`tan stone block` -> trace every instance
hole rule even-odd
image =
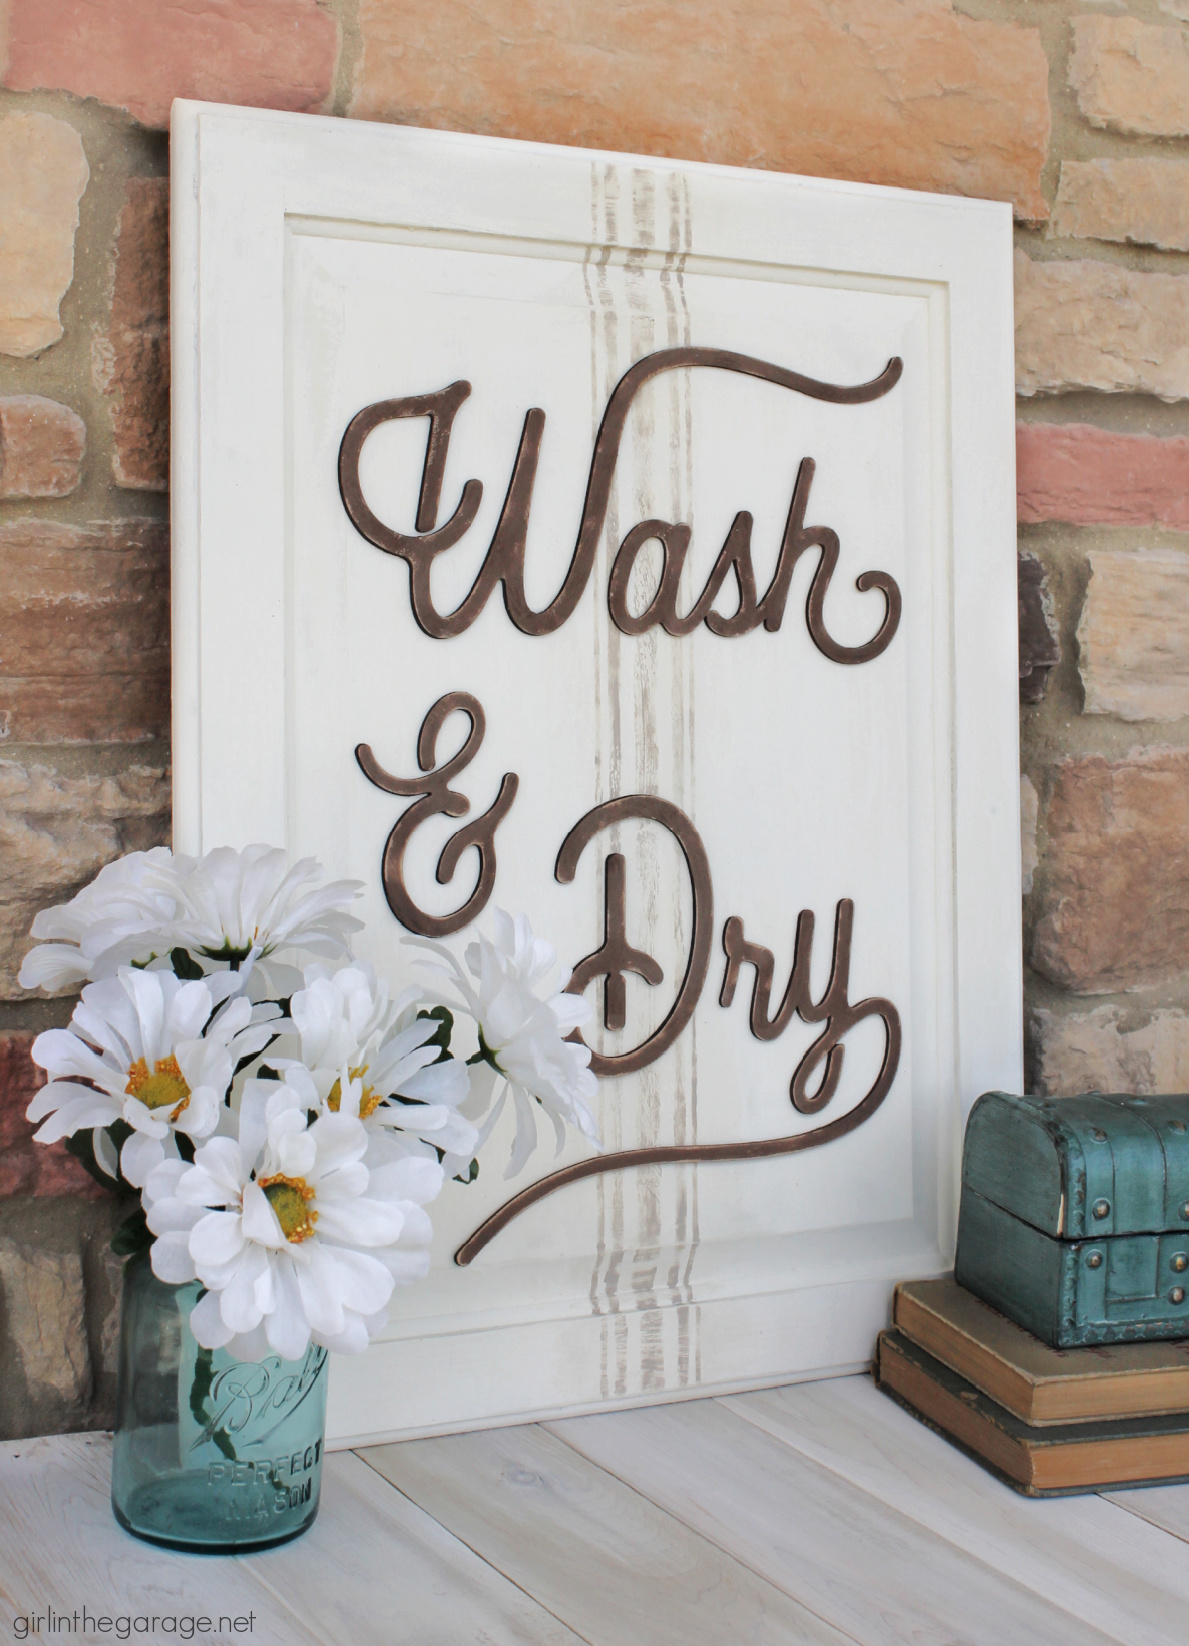
[[[1084,16],[1071,19],[1075,47],[1068,67],[1068,83],[1076,95],[1081,112],[1091,125],[1133,135],[1178,136],[1189,134],[1189,45],[1181,28],[1149,25],[1131,16]]]
[[[115,776],[69,777],[43,765],[26,767],[14,761],[0,761],[0,860],[5,866],[0,882],[0,999],[22,996],[17,980],[20,963],[32,942],[28,935],[34,915],[43,907],[66,900],[93,878],[103,864],[126,852],[169,842],[170,782],[167,770],[134,766]]]
[[[82,419],[68,407],[40,395],[0,396],[0,498],[58,497],[70,494],[79,485],[87,430]]]
[[[1043,1007],[1031,1013],[1032,1036],[1036,1050],[1038,1083],[1044,1095],[1069,1096],[1092,1090],[1127,1093],[1142,1096],[1189,1091],[1189,1016],[1173,1010],[1154,1010],[1146,1022],[1129,1023],[1130,1014],[1115,1006],[1100,1006],[1088,1012],[1063,1014]]]
[[[306,112],[322,110],[333,89],[339,49],[339,24],[327,0],[10,0],[9,61],[3,83],[14,90],[61,89],[123,108],[147,126],[168,129],[171,101],[176,97]]]
[[[31,1049],[35,1036],[31,1033],[0,1033],[0,1199],[11,1196],[71,1195],[76,1198],[106,1198],[106,1192],[66,1150],[64,1140],[50,1144],[34,1143],[33,1136],[38,1126],[26,1119],[26,1110],[36,1091],[45,1083],[45,1075],[31,1060]]]
[[[1022,894],[1026,895],[1032,892],[1038,860],[1037,836],[1039,807],[1039,796],[1034,784],[1026,774],[1021,775],[1021,844]]]
[[[597,148],[693,159],[1009,200],[1021,219],[1039,221],[1049,214],[1039,182],[1049,140],[1048,66],[1037,29],[970,19],[939,0],[753,0],[746,7],[609,5],[600,0],[360,0],[361,51],[349,113],[357,117]]]
[[[117,243],[110,327],[94,352],[94,377],[110,406],[114,436],[113,471],[117,484],[131,489],[168,490],[170,416],[168,178],[134,178],[128,183]]]
[[[1141,158],[1062,162],[1059,187],[1049,231],[1051,235],[1140,244],[1182,251],[1189,250],[1189,160]]]
[[[168,735],[170,712],[169,558],[168,529],[164,522],[124,520],[77,527],[27,519],[0,528],[0,726],[9,738],[24,742],[134,741]]]
[[[1169,402],[1189,396],[1189,277],[1141,272],[1091,260],[1034,262],[1018,249],[1015,256],[1016,391],[1023,396],[1088,389],[1150,393]]]
[[[82,1261],[78,1253],[40,1250],[5,1236],[0,1238],[0,1284],[3,1288],[7,1330],[32,1397],[53,1395],[72,1405],[83,1406],[89,1398],[92,1378],[85,1326]]]
[[[113,1378],[118,1372],[118,1359],[122,1290],[124,1274],[124,1260],[111,1251],[110,1244],[105,1244],[100,1255],[107,1296],[100,1330],[99,1353],[99,1370]]]
[[[1047,840],[1038,919],[1031,959],[1036,971],[1067,988],[1085,994],[1118,992],[1167,981],[1189,970],[1189,750],[1156,747],[1112,761],[1100,756],[1075,757],[1058,762],[1045,821]]]
[[[73,278],[74,239],[78,224],[78,205],[90,176],[80,135],[66,122],[42,113],[11,113],[0,117],[0,308],[0,352],[23,357],[34,355],[63,336],[58,307]]]
[[[1172,549],[1092,551],[1088,556],[1091,576],[1077,632],[1080,674],[1085,691],[1085,713],[1116,715],[1127,721],[1173,720],[1189,714],[1189,556]]]

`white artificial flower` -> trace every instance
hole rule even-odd
[[[321,1108],[362,1119],[369,1132],[369,1165],[410,1153],[440,1159],[450,1176],[468,1169],[478,1142],[477,1130],[458,1110],[469,1096],[471,1082],[465,1065],[452,1057],[438,1062],[439,1047],[429,1043],[441,1026],[438,1019],[416,1015],[425,997],[414,987],[390,1002],[387,987],[366,963],[356,963],[332,973],[316,966],[306,970],[305,987],[292,995],[289,1014],[300,1041],[300,1063],[311,1078]],[[291,1064],[278,1058],[272,1061],[293,1082],[296,1077]]]
[[[93,881],[68,902],[37,913],[31,935],[43,941],[26,955],[19,974],[21,988],[54,991],[114,974],[119,965],[147,961],[172,947],[169,933],[177,902],[171,892],[145,880],[172,868],[175,862],[168,848],[161,847],[145,852],[134,852],[104,866]]]
[[[38,913],[31,934],[45,940],[28,953],[20,971],[21,987],[54,990],[114,975],[120,965],[161,962],[179,947],[211,963],[239,966],[250,957],[262,960],[278,949],[301,948],[330,958],[351,953],[349,939],[363,924],[344,911],[360,892],[360,882],[340,881],[315,887],[323,872],[315,859],[304,859],[291,866],[283,850],[255,844],[242,851],[219,847],[198,859],[174,855],[166,848],[133,853],[108,865],[70,902]],[[259,967],[254,992],[259,994],[281,982],[286,993],[301,983],[300,973],[274,965],[271,974]]]
[[[203,981],[182,981],[169,972],[123,968],[117,976],[87,985],[68,1029],[53,1029],[39,1034],[32,1049],[33,1060],[51,1076],[27,1109],[28,1119],[43,1122],[35,1140],[49,1143],[87,1127],[93,1128],[96,1161],[114,1178],[118,1170],[115,1149],[104,1128],[119,1120],[133,1127],[120,1152],[119,1167],[128,1183],[142,1187],[150,1171],[165,1158],[175,1131],[196,1139],[208,1137],[218,1126],[223,1098],[241,1059],[257,1054],[273,1036],[279,1011],[272,1007],[272,1023],[241,994],[227,999],[240,980],[231,972]]]
[[[535,992],[556,964],[553,946],[534,937],[527,918],[496,910],[494,941],[481,935],[465,949],[466,972],[446,946],[421,939],[408,939],[444,957],[448,968],[466,1010],[478,1024],[481,1054],[491,1073],[482,1079],[482,1063],[476,1068],[468,1111],[477,1119],[490,1102],[499,1076],[506,1081],[482,1128],[478,1146],[488,1137],[511,1091],[516,1115],[516,1133],[506,1178],[523,1169],[538,1139],[533,1099],[546,1111],[555,1128],[557,1154],[564,1145],[566,1124],[573,1126],[600,1148],[598,1127],[588,1103],[599,1087],[589,1068],[590,1049],[564,1037],[591,1017],[591,1007],[579,996],[559,992],[543,998]]]
[[[291,866],[284,850],[256,844],[239,851],[228,847],[216,848],[198,859],[178,859],[148,881],[177,900],[172,929],[173,944],[215,961],[240,962],[254,950],[265,959],[276,949],[298,948],[332,957],[350,953],[350,935],[362,929],[362,922],[343,911],[361,892],[361,882],[338,881],[314,888],[323,870],[314,858],[303,859]]]
[[[226,1347],[239,1359],[259,1359],[271,1351],[293,1361],[303,1356],[310,1341],[338,1351],[360,1352],[383,1323],[393,1284],[425,1276],[432,1228],[423,1206],[440,1192],[442,1169],[430,1159],[404,1158],[370,1170],[362,1161],[369,1141],[363,1123],[343,1113],[324,1114],[310,1122],[303,1095],[282,1082],[253,1080],[246,1085],[239,1113],[239,1136],[215,1136],[197,1149],[193,1166],[168,1160],[152,1174],[144,1195],[149,1229],[157,1236],[150,1256],[155,1275],[174,1284],[198,1279],[207,1289],[189,1317],[196,1341],[207,1349]]]

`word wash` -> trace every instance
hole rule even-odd
[[[642,387],[659,374],[681,368],[709,367],[759,378],[821,401],[854,406],[884,397],[902,377],[902,361],[894,357],[877,379],[852,387],[822,382],[745,355],[710,348],[688,347],[661,350],[644,357],[626,372],[611,395],[596,437],[577,540],[562,586],[547,607],[534,612],[525,598],[524,571],[528,524],[546,416],[538,407],[527,412],[511,478],[489,549],[471,590],[452,613],[438,613],[430,590],[433,561],[456,544],[474,522],[483,494],[483,482],[468,478],[454,513],[442,526],[437,524],[446,459],[455,416],[471,392],[471,384],[461,380],[438,392],[378,402],[361,410],[348,424],[339,453],[339,484],[344,506],[357,530],[377,547],[408,562],[412,611],[420,628],[433,639],[454,638],[470,628],[500,584],[507,613],[515,628],[532,637],[554,633],[572,615],[587,586],[606,518],[610,491],[629,408]],[[814,546],[822,551],[807,600],[807,626],[816,647],[834,662],[860,664],[882,654],[894,637],[901,615],[900,588],[888,573],[867,570],[855,580],[859,591],[881,590],[886,607],[876,634],[865,644],[849,648],[836,642],[825,628],[824,601],[840,555],[839,537],[830,527],[804,525],[815,464],[807,457],[798,472],[773,579],[762,597],[758,595],[751,551],[752,515],[738,512],[701,595],[687,614],[677,612],[677,590],[692,536],[688,525],[655,519],[641,521],[625,536],[613,563],[607,596],[612,619],[624,633],[639,634],[656,625],[678,638],[704,624],[719,636],[742,636],[757,628],[780,630],[794,570],[801,555]],[[365,439],[385,421],[427,416],[430,424],[413,535],[401,533],[381,522],[364,499],[358,471]],[[627,610],[627,590],[633,563],[645,543],[654,538],[663,545],[664,568],[657,593],[643,613],[633,616]],[[738,585],[738,609],[727,618],[711,608],[731,572]]]

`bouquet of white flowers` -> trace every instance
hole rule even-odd
[[[64,1138],[94,1176],[141,1199],[112,1244],[127,1255],[149,1252],[158,1279],[204,1287],[189,1321],[204,1350],[227,1348],[238,1360],[299,1359],[310,1344],[358,1353],[384,1322],[393,1287],[426,1275],[432,1229],[426,1210],[448,1176],[469,1183],[479,1170],[476,1156],[512,1092],[516,1129],[508,1176],[522,1169],[536,1144],[535,1104],[549,1114],[560,1151],[568,1124],[597,1144],[589,1050],[565,1037],[590,1014],[581,998],[538,992],[556,957],[524,919],[496,913],[494,938],[477,937],[460,961],[441,944],[428,968],[453,980],[452,997],[414,986],[394,996],[368,964],[351,959],[350,939],[362,924],[346,911],[361,891],[356,882],[324,883],[313,859],[290,866],[283,851],[257,846],[187,858],[162,848],[114,861],[73,900],[38,915],[20,982],[53,990],[84,983],[70,1026],[39,1035],[32,1056],[50,1077],[27,1111],[44,1143]],[[451,1049],[457,1012],[474,1019],[479,1049],[465,1062]]]

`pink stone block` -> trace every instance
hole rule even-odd
[[[177,97],[305,112],[320,111],[332,92],[339,50],[339,27],[336,17],[317,0],[10,0],[9,66],[3,85],[15,90],[60,89],[125,109],[146,127],[167,128],[172,100]]]
[[[84,1198],[103,1198],[104,1190],[66,1150],[63,1141],[46,1145],[33,1142],[36,1126],[25,1118],[25,1112],[37,1089],[45,1083],[44,1073],[31,1062],[30,1051],[35,1035],[24,1033],[0,1033],[0,1196],[67,1195]]]
[[[1189,530],[1189,438],[1165,438],[1115,433],[1084,424],[1023,424],[1017,424],[1017,509],[1020,522],[1061,521],[1082,524],[1160,525],[1177,530]]]

